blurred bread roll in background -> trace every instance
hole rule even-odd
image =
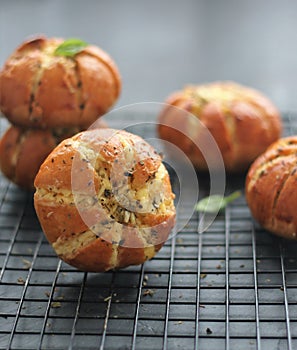
[[[202,128],[206,128],[214,139],[222,155],[226,172],[240,172],[245,171],[255,158],[264,151],[269,145],[280,137],[282,130],[282,122],[279,112],[274,104],[259,91],[231,82],[215,82],[210,84],[188,86],[181,91],[171,94],[165,102],[166,104],[159,116],[158,131],[160,138],[174,144],[179,147],[198,169],[207,171],[208,167],[206,159],[212,151],[208,149],[209,135]],[[216,167],[215,160],[210,166]],[[201,145],[201,149],[195,145]],[[206,148],[207,152],[201,151]]]

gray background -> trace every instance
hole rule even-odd
[[[297,110],[296,85],[297,59],[296,39],[297,35],[297,1],[263,0],[152,0],[148,1],[132,0],[0,0],[0,64],[2,65],[8,56],[26,37],[40,33],[50,36],[77,37],[100,46],[114,58],[120,70],[123,81],[123,90],[117,106],[138,102],[151,101],[161,102],[173,91],[181,88],[188,83],[199,83],[216,80],[233,80],[259,89],[272,99],[282,111]]]

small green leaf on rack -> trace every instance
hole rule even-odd
[[[236,199],[241,196],[241,192],[240,191],[236,191],[225,197],[220,195],[212,195],[208,197],[204,198],[197,203],[195,207],[196,211],[200,212],[209,213],[216,213],[224,209],[228,204]]]
[[[84,41],[76,38],[72,38],[65,40],[63,43],[58,46],[54,52],[55,55],[60,56],[74,57],[77,53],[81,52],[87,45],[89,44]]]

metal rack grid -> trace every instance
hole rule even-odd
[[[8,349],[193,349],[206,350],[234,349],[238,350],[261,349],[297,349],[297,269],[296,244],[270,235],[253,222],[243,196],[218,216],[210,228],[203,234],[197,234],[198,214],[194,214],[185,228],[175,237],[168,241],[155,258],[141,266],[130,267],[119,271],[99,274],[80,272],[58,260],[42,233],[34,212],[32,195],[19,189],[1,176],[0,186],[0,349]],[[227,183],[227,192],[244,187],[244,177],[231,177]],[[286,114],[285,125],[287,134],[293,134],[297,125],[297,121]],[[180,215],[185,215],[193,208],[184,206]]]

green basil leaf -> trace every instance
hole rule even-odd
[[[204,198],[197,203],[195,207],[196,211],[207,213],[217,213],[225,208],[228,204],[236,199],[241,196],[241,192],[240,191],[236,191],[226,197],[219,195],[214,195]]]
[[[66,40],[63,43],[58,46],[54,52],[55,55],[60,56],[74,57],[77,53],[81,52],[87,45],[89,44],[82,40],[74,38],[71,38]]]

